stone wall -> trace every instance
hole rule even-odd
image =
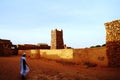
[[[0,56],[6,56],[15,55],[13,54],[17,55],[18,54],[17,51],[17,47],[15,45],[14,46],[10,40],[0,39]],[[11,48],[14,47],[14,49]]]
[[[28,55],[25,55],[29,58],[36,59],[40,58],[40,54],[39,49],[33,49],[29,50],[18,50],[18,55],[21,56],[22,56],[22,55],[24,52]]]
[[[86,62],[92,63],[95,64],[102,66],[108,66],[108,62],[106,54],[106,48],[104,47],[100,47],[102,48],[96,48],[80,49],[63,49],[49,50],[45,49],[47,50],[39,49],[41,50],[37,49],[39,50],[19,50],[19,55],[22,55],[24,51],[25,53],[26,51],[27,57],[32,58],[38,58],[42,57],[55,60],[65,60],[73,62],[78,64],[82,64]]]
[[[49,46],[45,44],[39,45],[29,44],[25,44],[23,45],[18,45],[18,49],[21,50],[36,49],[50,49],[50,46]]]
[[[38,58],[42,57],[52,59],[73,59],[73,50],[71,49],[61,49],[53,50],[45,49],[47,50],[41,49],[36,49],[38,50],[32,49],[30,50],[20,50],[18,51],[20,56],[25,52],[26,53],[28,58]]]
[[[71,49],[59,49],[55,50],[40,50],[40,55],[43,57],[54,59],[73,59],[73,50]]]
[[[52,30],[51,33],[51,49],[64,49],[64,45],[63,36],[63,31],[61,31],[63,30],[59,31],[56,29],[54,30]]]
[[[82,63],[82,64],[87,62],[95,64],[102,66],[108,66],[108,59],[106,53],[106,47],[101,47],[97,48],[93,48],[79,49],[74,49],[74,55],[73,53],[74,57],[74,61],[78,63]]]
[[[120,67],[120,20],[116,20],[111,22],[105,23],[106,33],[106,49],[107,47],[106,51],[108,58],[109,62],[108,63],[110,67]]]

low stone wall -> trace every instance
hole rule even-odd
[[[95,64],[102,66],[108,66],[108,59],[106,53],[106,47],[100,47],[98,48],[93,48],[79,49],[75,49],[74,52],[74,61],[78,63],[83,63],[87,62]]]
[[[19,50],[18,53],[19,56],[23,56],[21,55],[25,52],[27,57],[30,58],[40,58],[40,54],[39,49],[34,49],[30,50]]]
[[[96,48],[80,49],[59,49],[55,50],[57,49],[53,50],[38,50],[40,49],[36,50],[19,50],[19,55],[22,55],[23,52],[26,52],[27,56],[27,57],[32,58],[38,58],[42,57],[50,59],[60,60],[62,60],[60,59],[65,60],[77,63],[78,64],[79,64],[87,62],[95,64],[102,66],[107,66],[108,64],[108,62],[106,54],[106,48],[104,47],[99,47],[101,48]]]
[[[54,50],[40,49],[33,50],[35,49],[31,50],[20,50],[19,49],[18,54],[21,55],[25,52],[27,55],[27,57],[32,58],[40,58],[41,57],[53,59],[73,59],[73,50],[71,49],[56,49],[58,50],[54,49],[56,50],[52,49]]]
[[[71,49],[56,49],[58,50],[54,49],[56,50],[40,50],[40,53],[41,57],[51,58],[54,59],[73,59],[73,50]]]

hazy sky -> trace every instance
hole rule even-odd
[[[65,44],[72,47],[76,48],[87,47],[94,45],[101,45],[105,43],[106,41],[106,33],[104,25],[104,23],[119,19],[120,19],[120,0],[0,0],[0,38],[3,39],[7,39],[11,40],[13,44],[22,44],[24,43],[29,44],[46,43],[50,45],[51,37],[51,30],[56,28],[59,30],[63,29],[64,41]]]

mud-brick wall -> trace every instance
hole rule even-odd
[[[99,65],[100,66],[108,66],[108,59],[106,53],[106,47],[100,47],[98,48],[93,48],[79,49],[74,49],[74,54],[73,52],[74,57],[74,61],[78,63],[86,63],[87,62]]]
[[[106,51],[108,58],[108,62],[110,67],[120,67],[120,20],[116,20],[111,22],[105,23],[106,33]]]
[[[102,66],[108,66],[108,62],[106,54],[106,49],[105,47],[101,47],[99,48],[95,48],[79,49],[56,49],[52,50],[54,49],[50,50],[45,49],[31,50],[20,50],[18,51],[20,56],[21,54],[22,56],[23,52],[26,52],[27,56],[27,57],[32,58],[38,58],[42,57],[50,59],[59,60],[65,60],[77,63],[78,64],[84,63],[87,62],[95,64]]]
[[[19,50],[18,53],[20,56],[25,52],[26,53],[28,58],[38,58],[42,57],[52,59],[73,59],[73,49],[56,49],[52,50],[42,49],[32,49],[30,50]]]
[[[32,49],[30,50],[18,50],[18,55],[21,56],[22,56],[23,53],[26,53],[26,56],[29,58],[40,58],[41,57],[40,54],[39,49]]]
[[[53,50],[41,50],[39,51],[42,58],[43,57],[53,59],[73,59],[73,49],[57,49]]]

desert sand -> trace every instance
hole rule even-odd
[[[42,59],[27,59],[27,62],[30,68],[30,72],[26,75],[26,80],[120,80],[120,68],[114,68],[100,67],[96,66],[98,67],[91,67],[87,68],[83,66],[79,65],[59,62],[57,61],[58,62],[51,60],[49,60],[41,58]],[[9,57],[0,57],[0,80],[21,80],[20,71],[20,56],[13,56]]]

